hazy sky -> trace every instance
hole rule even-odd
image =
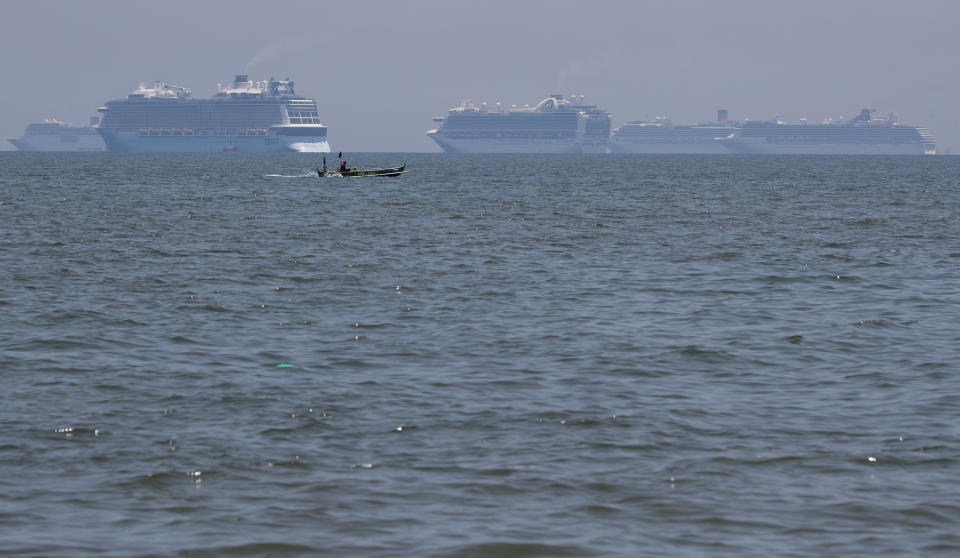
[[[27,123],[49,118],[84,123],[105,101],[126,96],[140,82],[163,81],[191,88],[195,97],[208,97],[237,73],[247,72],[252,79],[292,77],[298,93],[316,99],[334,151],[440,151],[426,135],[434,118],[467,97],[477,103],[534,104],[551,93],[580,94],[611,112],[614,128],[628,121],[667,115],[677,124],[713,120],[717,108],[727,108],[731,118],[799,120],[850,117],[864,107],[933,129],[939,148],[960,154],[960,1],[729,0],[612,1],[318,1],[242,0],[84,1],[0,0],[0,132],[3,138],[20,136]]]

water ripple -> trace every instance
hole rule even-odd
[[[957,471],[960,287],[952,264],[960,254],[960,164],[954,158],[513,156],[487,157],[410,154],[408,176],[386,181],[317,183],[313,162],[294,156],[4,154],[0,238],[0,395],[1,522],[12,527],[0,543],[2,555],[83,556],[185,556],[278,555],[444,556],[829,555],[952,555],[960,551]],[[357,163],[381,164],[390,154],[361,154]]]

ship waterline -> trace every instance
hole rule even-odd
[[[548,138],[540,137],[523,138],[509,137],[452,137],[439,134],[435,129],[427,133],[445,152],[450,153],[533,153],[556,154],[594,152],[600,153],[605,152],[606,146],[599,146],[593,151],[586,151],[570,139],[561,137]]]
[[[151,129],[135,132],[105,130],[101,128],[99,131],[109,152],[220,152],[224,151],[251,152],[286,152],[327,153],[331,151],[325,136],[325,130],[307,129],[300,131],[302,135],[295,134],[298,130],[289,128],[257,129],[252,133],[248,131],[227,133],[213,133],[201,134],[179,130]]]
[[[149,87],[142,85],[125,99],[112,100],[98,110],[104,115],[97,130],[109,152],[299,152],[322,153],[330,152],[326,128],[320,121],[316,103],[311,99],[295,96],[294,82],[289,80],[250,81],[246,75],[240,74],[227,88],[223,87],[210,99],[194,99],[187,88],[158,82]]]

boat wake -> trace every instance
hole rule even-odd
[[[286,174],[265,174],[260,176],[271,178],[306,178],[315,176],[310,172],[299,174],[294,174],[290,175]]]
[[[309,153],[329,153],[330,151],[329,144],[325,141],[318,142],[297,142],[289,144],[289,148],[296,152]]]

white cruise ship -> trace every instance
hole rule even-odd
[[[433,118],[438,127],[426,133],[447,153],[607,153],[611,119],[608,112],[590,104],[585,104],[582,96],[567,99],[562,95],[552,95],[533,107],[502,107],[499,103],[492,109],[483,104],[477,106],[467,101],[448,111],[447,117]]]
[[[50,151],[89,152],[104,151],[105,147],[95,128],[97,118],[93,118],[90,125],[78,125],[70,124],[51,119],[29,124],[21,137],[8,139],[20,151]]]
[[[227,87],[218,86],[218,92],[210,99],[193,99],[189,89],[160,82],[148,86],[142,85],[124,99],[110,101],[99,109],[103,117],[97,129],[109,152],[279,152],[283,151],[321,153],[330,152],[326,127],[321,124],[316,103],[311,99],[295,96],[293,80],[277,80],[251,81],[242,73]]]
[[[799,154],[810,155],[833,154],[858,155],[932,155],[936,153],[934,137],[928,129],[905,125],[892,115],[886,119],[873,118],[870,109],[863,109],[858,116],[848,121],[825,121],[819,124],[808,124],[803,120],[798,124],[787,124],[778,120],[767,122],[745,122],[739,130],[721,142],[733,153],[754,154]]]
[[[611,152],[618,153],[680,154],[729,154],[730,150],[720,141],[738,130],[740,124],[727,121],[727,110],[722,109],[717,112],[717,121],[692,125],[674,125],[668,118],[660,117],[653,121],[630,121],[614,131],[610,139]]]

